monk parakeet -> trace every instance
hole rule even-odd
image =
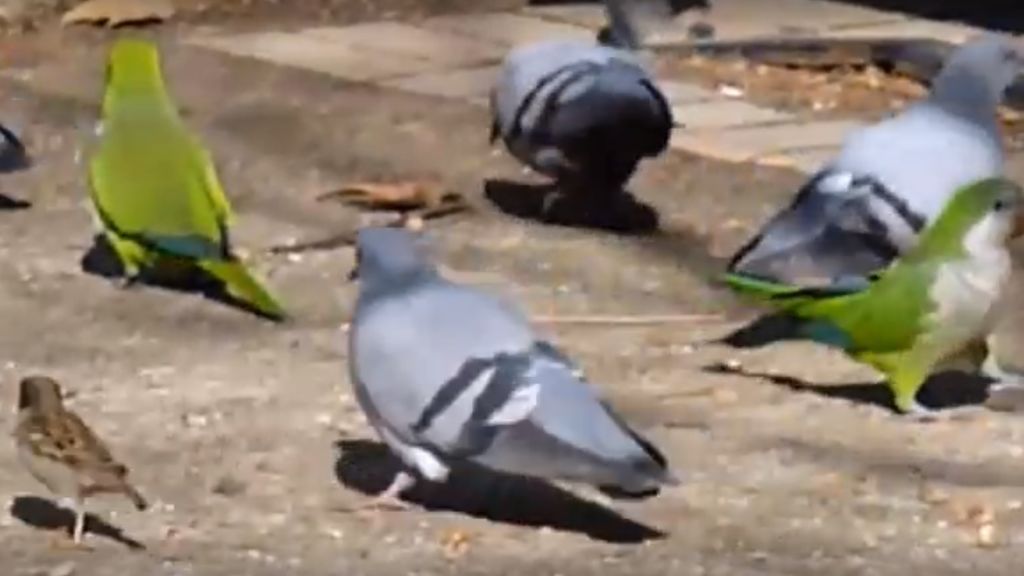
[[[915,400],[919,388],[934,369],[962,366],[964,360],[975,371],[985,358],[984,340],[997,318],[1002,294],[1011,272],[1011,262],[1006,243],[1021,226],[1022,191],[1019,186],[1002,178],[985,179],[958,189],[933,224],[923,232],[917,245],[891,267],[875,275],[867,284],[834,284],[819,288],[797,288],[733,272],[725,274],[724,281],[736,290],[768,301],[778,311],[759,319],[725,338],[724,343],[741,348],[756,347],[782,340],[811,341],[842,349],[851,357],[884,373],[894,394],[896,407],[903,413],[927,417],[930,411]]]
[[[232,252],[227,229],[232,213],[209,154],[183,124],[175,106],[165,88],[157,49],[152,43],[137,39],[121,39],[113,47],[109,56],[106,87],[102,107],[102,134],[98,149],[90,164],[91,197],[105,237],[123,265],[125,279],[130,283],[144,271],[179,270],[197,266],[221,282],[229,295],[272,319],[284,318],[284,309]]]

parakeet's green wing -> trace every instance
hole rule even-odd
[[[172,254],[197,259],[226,257],[223,216],[228,210],[219,185],[209,186],[208,159],[203,151],[197,147],[176,118],[158,109],[149,111],[141,107],[135,109],[121,110],[105,120],[104,138],[91,164],[92,194],[104,225],[118,234]]]
[[[828,297],[807,301],[795,307],[792,311],[797,317],[827,323],[842,332],[848,340],[847,351],[854,354],[867,351],[878,354],[903,351],[910,348],[923,331],[927,329],[926,323],[931,312],[932,303],[928,293],[934,276],[933,266],[925,263],[914,265],[897,265],[890,269],[867,289],[848,295]]]

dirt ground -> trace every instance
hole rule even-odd
[[[505,154],[488,149],[486,111],[469,105],[378,89],[183,46],[175,40],[183,24],[159,31],[172,91],[212,151],[239,216],[233,236],[295,315],[279,326],[202,297],[146,287],[125,291],[80,269],[92,239],[84,168],[96,115],[107,32],[50,30],[9,38],[0,49],[9,62],[0,73],[1,119],[22,132],[36,160],[32,169],[0,178],[0,193],[32,202],[30,209],[0,213],[1,428],[11,428],[17,378],[36,371],[53,375],[75,394],[70,403],[110,444],[154,506],[143,514],[118,499],[92,499],[92,552],[53,550],[43,529],[66,519],[16,461],[12,444],[0,445],[0,489],[11,513],[0,516],[0,553],[7,575],[357,575],[426,574],[788,575],[1018,574],[1024,537],[1024,420],[1007,412],[930,425],[907,422],[891,414],[887,393],[871,372],[820,348],[790,344],[740,356],[706,342],[752,312],[709,281],[727,255],[791,194],[802,177],[792,172],[722,164],[673,152],[644,166],[631,188],[660,212],[662,232],[642,237],[546,226],[502,214],[482,198],[485,179],[529,180]],[[615,406],[660,446],[686,482],[648,501],[603,503],[588,489],[503,478],[467,469],[448,485],[417,490],[412,511],[363,516],[346,511],[386,484],[394,467],[354,405],[346,372],[345,328],[356,288],[344,280],[353,259],[350,247],[290,256],[267,253],[272,246],[352,229],[360,220],[354,209],[317,203],[315,196],[345,181],[439,177],[474,204],[474,213],[429,225],[440,260],[453,276],[515,298],[534,315],[563,320],[537,327],[577,359]],[[982,401],[983,386],[960,377],[929,385],[925,399],[940,405]],[[649,325],[567,323],[573,316],[673,316],[672,321]],[[748,375],[723,374],[716,365],[737,360]],[[1009,331],[1002,352],[1012,357],[1021,342]]]

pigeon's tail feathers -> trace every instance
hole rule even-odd
[[[582,479],[598,486],[613,486],[623,493],[637,495],[657,492],[660,486],[677,484],[678,480],[669,468],[667,460],[654,444],[634,430],[606,403],[593,394],[578,372],[574,374],[564,370],[558,380],[549,380],[550,402],[542,404],[532,420],[545,433],[561,445],[572,448],[579,463],[590,463],[582,469],[590,468]]]
[[[923,217],[877,179],[834,169],[825,169],[805,184],[789,206],[775,216],[731,258],[727,270],[802,285],[827,282],[840,277],[865,276],[884,268],[899,256],[907,242],[918,234],[926,224]]]
[[[678,486],[681,482],[677,475],[670,469],[667,459],[653,443],[634,430],[606,404],[602,403],[608,415],[632,440],[641,449],[628,458],[613,464],[620,468],[619,475],[626,480],[615,485],[605,485],[600,488],[613,495],[617,493],[631,497],[646,497],[656,495],[662,486]]]

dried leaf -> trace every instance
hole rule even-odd
[[[441,539],[441,544],[443,552],[446,558],[450,560],[456,559],[462,556],[467,552],[471,538],[470,534],[461,530],[455,529],[444,534]]]
[[[86,0],[65,13],[62,18],[62,25],[81,24],[104,24],[109,27],[113,27],[125,24],[136,24],[148,22],[158,22],[166,20],[174,15],[175,9],[170,0]]]
[[[337,198],[346,204],[372,209],[406,212],[419,211],[421,219],[434,218],[467,210],[469,206],[461,195],[446,190],[440,182],[432,181],[409,181],[407,182],[381,183],[365,182],[347,184],[336,190],[330,191],[317,197],[318,201]],[[402,224],[415,227],[417,222],[411,221]]]

